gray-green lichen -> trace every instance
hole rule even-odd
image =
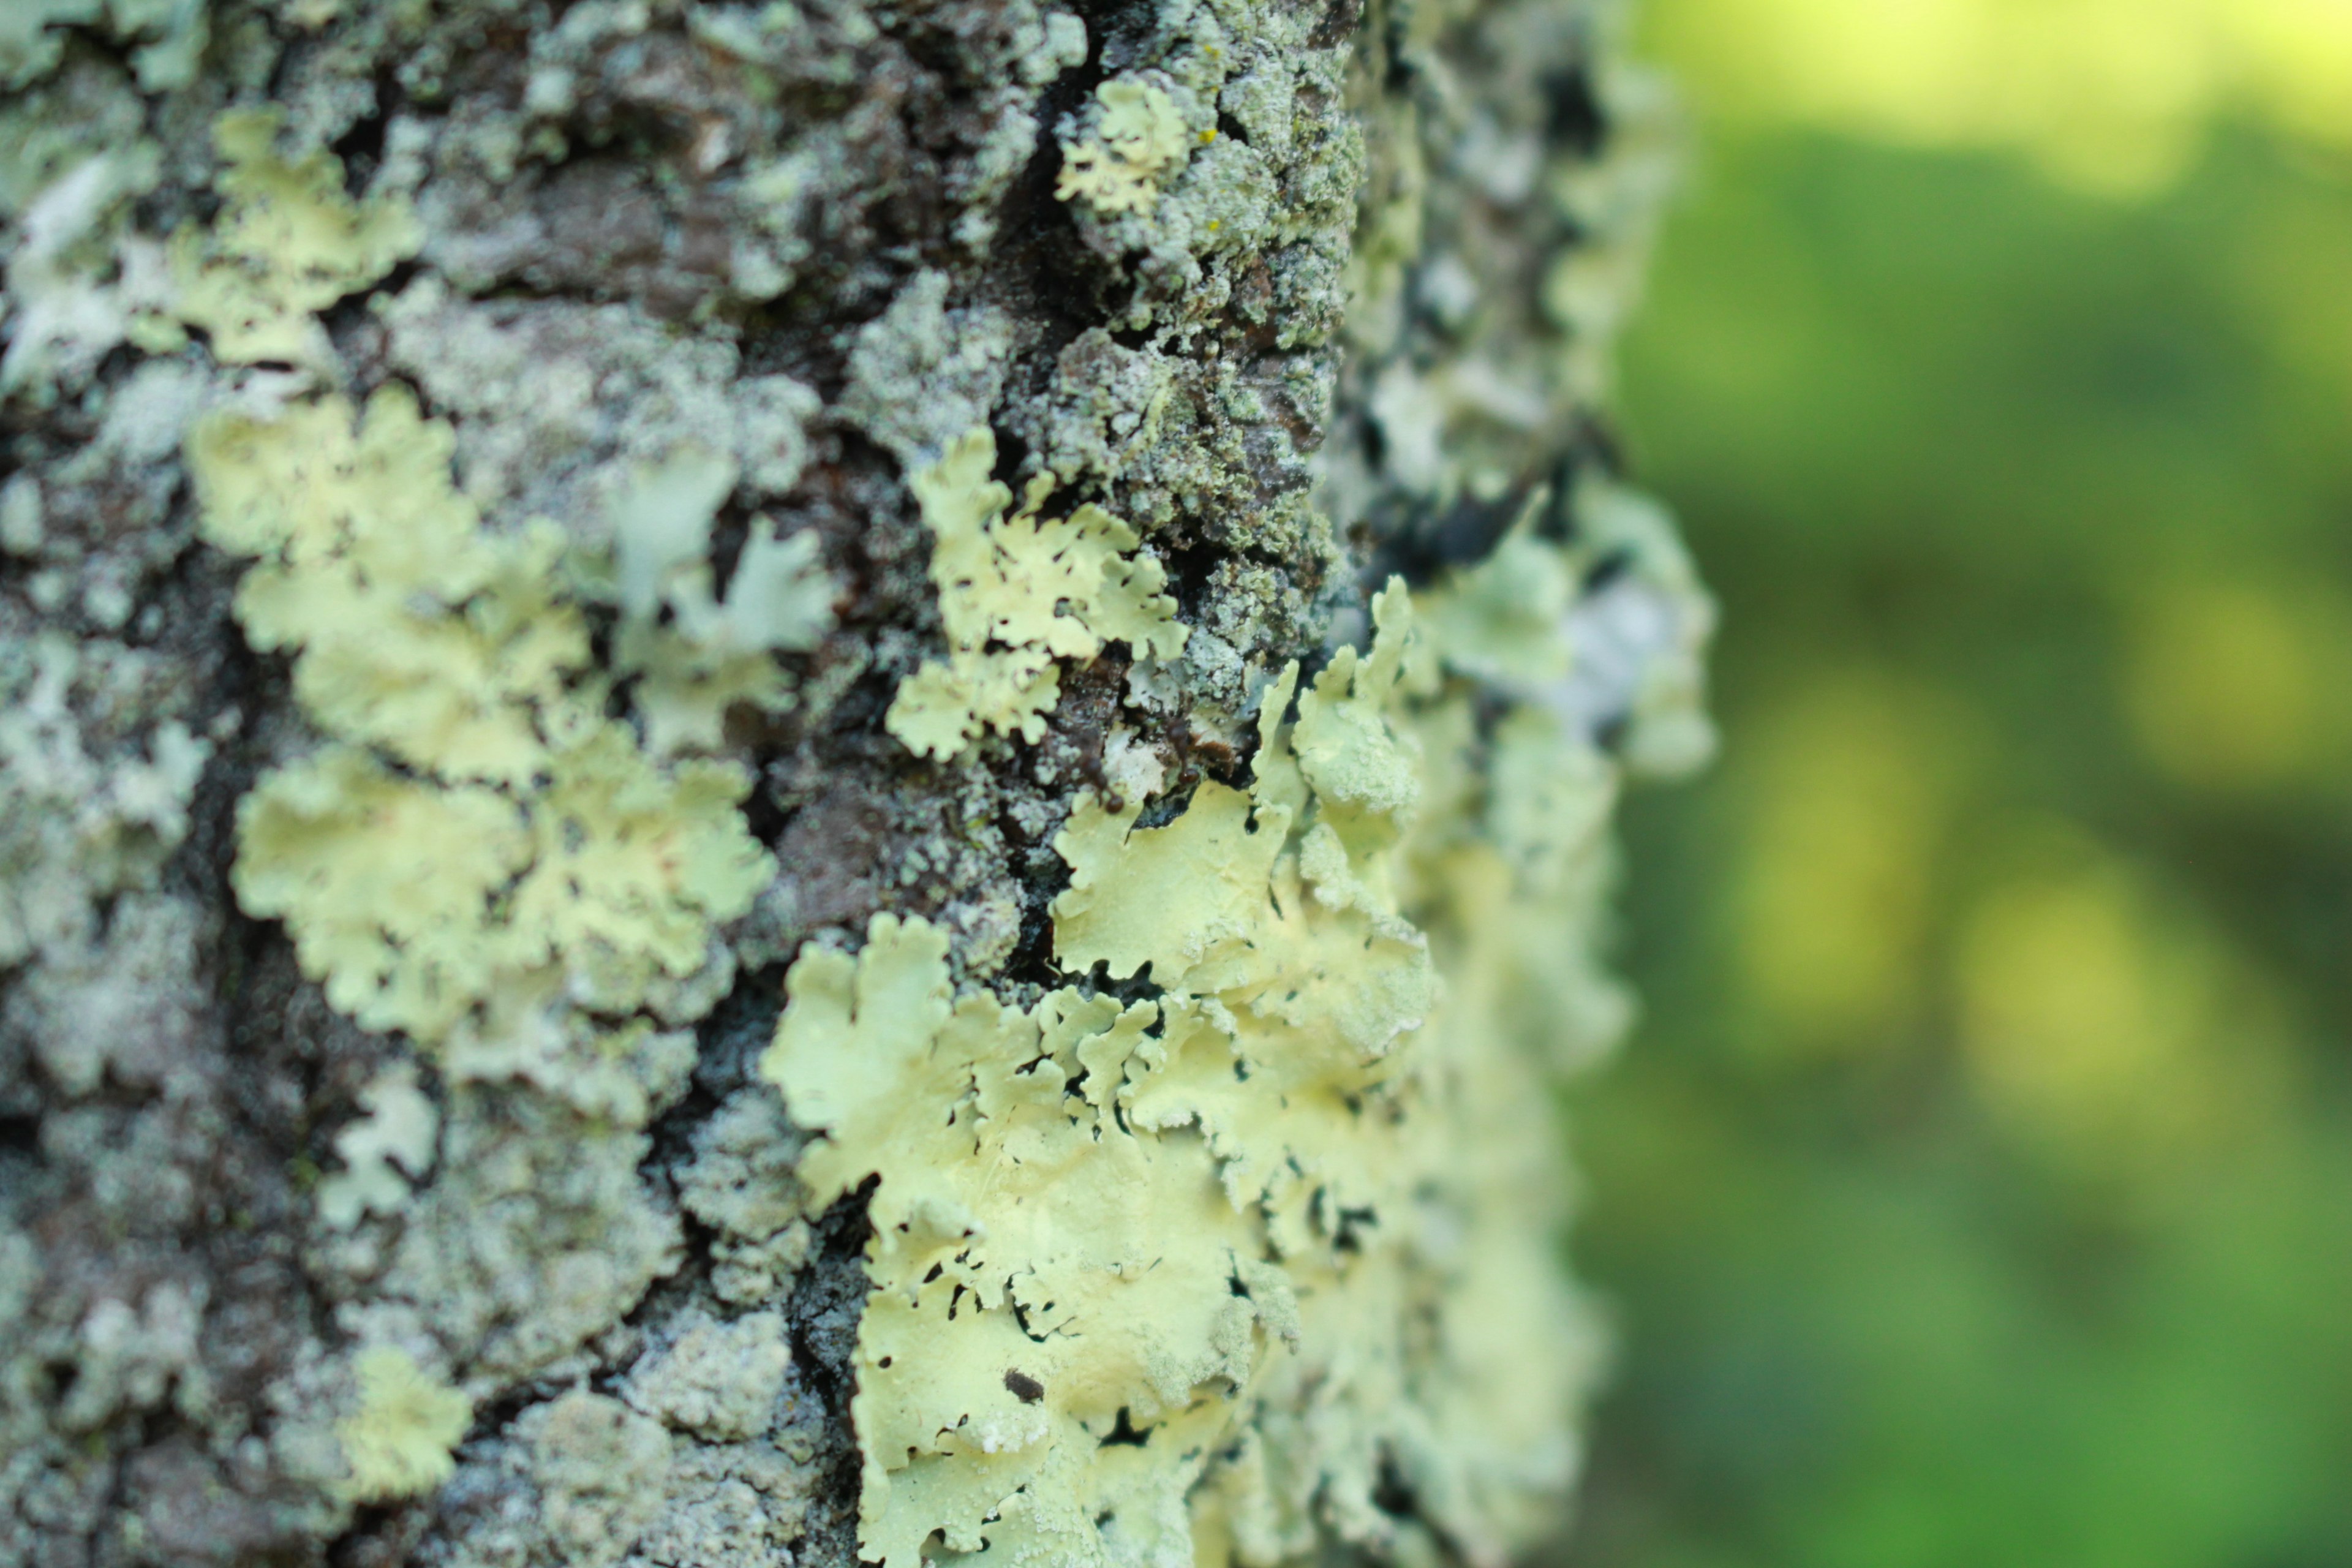
[[[1424,1087],[1391,1095],[1439,1174],[1409,1219],[1286,1194],[1218,1218],[1254,1306],[1170,1352],[1216,1394],[1217,1449],[1167,1470],[1143,1402],[1112,1426],[1118,1496],[1178,1498],[1147,1534],[1180,1561],[1494,1561],[1548,1526],[1571,1471],[1581,1319],[1547,1260],[1560,1194],[1537,1081],[1604,1047],[1623,1009],[1594,957],[1611,795],[1623,768],[1686,766],[1707,741],[1694,704],[1708,612],[1663,519],[1614,476],[1599,406],[1665,164],[1657,89],[1616,62],[1606,0],[871,4],[869,0],[36,0],[0,10],[0,1562],[731,1565],[853,1561],[872,1451],[851,1419],[871,1351],[868,1191],[809,1107],[760,1077],[793,963],[881,962],[888,921],[937,941],[936,985],[1009,1018],[1235,1005],[1237,981],[1134,979],[1097,892],[1270,784],[1283,745],[1308,770],[1279,862],[1333,928],[1370,921],[1404,967],[1338,968],[1285,1030],[1388,1017]],[[972,644],[1047,658],[1021,691],[1039,723],[974,728],[919,755],[887,723],[896,700],[965,641],[919,485],[982,431],[1007,501],[974,521],[1091,529],[1083,572],[1123,576],[1150,613],[1094,626],[1056,590]],[[1223,1087],[1187,1131],[1140,1039],[1129,1069],[1073,1037],[1066,1097],[1116,1130],[1122,1071],[1174,1143],[1263,1106]],[[1424,650],[1383,698],[1316,681],[1374,646],[1370,590],[1407,578]],[[1373,1258],[1435,1339],[1310,1392],[1328,1346],[1395,1345],[1395,1311],[1358,1310]],[[1267,695],[1303,659],[1311,693],[1291,715]],[[1076,1448],[1039,1462],[1103,1496]],[[1170,910],[1201,890],[1176,856]],[[1497,1359],[1547,1342],[1538,1376]]]

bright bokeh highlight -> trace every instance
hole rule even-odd
[[[2352,6],[2344,0],[1671,0],[1654,7],[1654,42],[1710,112],[1747,126],[1802,126],[1921,148],[2018,150],[2068,181],[2100,190],[2145,193],[2176,181],[2218,119],[2253,118],[2288,135],[2339,148],[2352,147]]]

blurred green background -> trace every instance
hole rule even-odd
[[[2352,5],[2347,0],[1647,0],[1643,52],[1675,76],[1695,126],[1685,187],[1624,362],[1622,400],[1639,477],[1674,503],[1726,613],[1713,668],[1725,752],[1706,777],[1629,803],[1624,958],[1646,1010],[1626,1054],[1577,1093],[1580,1266],[1619,1322],[1618,1375],[1602,1406],[1573,1568],[2345,1568],[2352,1560]]]

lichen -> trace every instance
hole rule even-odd
[[[227,551],[262,558],[238,588],[237,615],[257,647],[292,652],[297,696],[331,743],[267,776],[239,806],[238,898],[251,914],[287,920],[303,964],[336,1006],[367,1025],[436,1043],[493,998],[567,996],[598,1012],[624,1015],[644,1005],[658,978],[682,979],[705,965],[711,926],[743,913],[772,871],[733,809],[749,784],[738,767],[707,760],[660,767],[623,724],[602,714],[599,684],[589,678],[587,622],[559,593],[560,537],[549,527],[494,537],[447,479],[447,428],[421,419],[409,395],[388,388],[374,395],[355,431],[349,405],[331,396],[266,421],[226,414],[202,423],[189,444],[206,537]]]
[[[949,985],[946,935],[927,922],[877,915],[857,956],[820,949],[795,963],[774,1045],[761,1065],[798,1123],[821,1132],[799,1168],[815,1206],[875,1180],[855,1420],[865,1458],[862,1550],[892,1568],[920,1562],[928,1537],[1009,1563],[1276,1561],[1310,1549],[1319,1525],[1365,1547],[1395,1548],[1399,1526],[1375,1500],[1388,1473],[1409,1475],[1423,1515],[1477,1563],[1497,1563],[1536,1527],[1574,1462],[1567,1415],[1590,1365],[1589,1330],[1542,1255],[1549,1147],[1518,1036],[1547,1029],[1489,955],[1574,942],[1559,877],[1517,893],[1505,816],[1526,814],[1519,773],[1493,778],[1495,826],[1437,852],[1413,833],[1430,742],[1469,709],[1467,690],[1446,691],[1442,649],[1414,649],[1411,608],[1401,584],[1378,597],[1370,651],[1340,650],[1287,718],[1297,666],[1266,690],[1248,790],[1205,781],[1162,826],[1084,798],[1054,844],[1072,879],[1053,907],[1055,963],[1073,980],[1024,1009]],[[1475,922],[1444,984],[1406,897],[1440,937]],[[1085,980],[1150,978],[1149,998],[1122,1005]],[[1607,798],[1607,771],[1584,769],[1582,793]]]
[[[423,243],[424,231],[405,202],[395,198],[355,204],[343,193],[341,162],[323,150],[289,163],[272,151],[283,115],[264,110],[226,113],[214,122],[214,142],[227,166],[215,182],[226,206],[214,224],[186,226],[174,236],[170,251],[180,319],[206,331],[214,357],[226,362],[321,364],[331,356],[326,336],[314,313],[380,279]]]
[[[1029,0],[921,8],[381,0],[42,0],[0,10],[0,388],[12,434],[0,502],[0,1560],[730,1564],[855,1560],[852,1415],[932,1436],[889,1479],[882,1528],[900,1556],[927,1513],[1003,1558],[1494,1563],[1552,1519],[1587,1333],[1545,1245],[1559,1206],[1542,1075],[1601,1049],[1624,1010],[1592,954],[1607,804],[1624,768],[1688,760],[1703,604],[1654,513],[1610,485],[1595,407],[1664,145],[1636,83],[1596,65],[1591,0],[1350,8],[1186,3],[1080,14]],[[830,952],[855,973],[911,964],[934,1058],[969,1069],[961,1099],[893,1100],[880,1075],[817,1134],[751,1066],[774,1030],[773,973],[802,956],[806,1034]],[[900,1273],[921,1225],[867,1247],[851,1144],[937,1135],[952,1110],[974,1163],[934,1176],[895,1160],[874,1188],[959,1201],[991,1228],[939,1282]],[[360,1360],[397,1346],[420,1385],[481,1415],[441,1423],[395,1506],[362,1507],[339,1429],[365,1410]],[[1363,582],[1408,574],[1426,637],[1366,622]],[[1013,1353],[928,1385],[896,1374],[995,1335]],[[895,694],[935,741],[928,766],[880,719]],[[1084,1202],[1001,1209],[1048,1170]],[[962,454],[956,498],[908,496]],[[965,509],[944,550],[930,500]]]
[[[344,1167],[320,1180],[317,1195],[320,1219],[331,1227],[348,1228],[367,1213],[385,1214],[396,1211],[409,1198],[412,1182],[428,1172],[437,1142],[440,1116],[419,1086],[414,1064],[401,1064],[385,1071],[360,1092],[359,1100],[366,1114],[336,1135],[333,1146]]]
[[[102,26],[117,39],[127,45],[142,87],[151,89],[185,87],[194,79],[199,57],[209,36],[205,0],[16,0],[0,13],[0,88],[22,89],[56,68],[63,52],[68,26]]]
[[[631,1373],[625,1395],[630,1404],[672,1426],[715,1441],[742,1441],[769,1429],[793,1362],[782,1315],[770,1310],[725,1322],[699,1313],[662,1352],[646,1357]]]
[[[1183,118],[1172,98],[1156,83],[1121,77],[1099,84],[1095,94],[1100,109],[1093,135],[1075,143],[1066,142],[1055,195],[1064,202],[1081,196],[1102,213],[1149,213],[1156,203],[1163,179],[1183,164],[1191,142]],[[1203,139],[1214,139],[1213,130]]]
[[[379,748],[402,765],[466,782],[522,784],[546,751],[541,710],[565,708],[564,681],[588,662],[587,626],[576,611],[557,600],[554,574],[561,538],[544,527],[506,539],[486,533],[475,507],[449,485],[450,430],[420,416],[414,396],[396,385],[375,394],[356,427],[350,405],[339,396],[293,405],[266,419],[226,411],[202,421],[189,439],[188,463],[202,505],[202,533],[219,548],[258,562],[239,583],[236,615],[256,647],[292,655],[297,698],[320,727],[352,742]]]
[[[83,900],[151,886],[163,858],[189,831],[188,802],[213,747],[177,720],[163,719],[129,759],[90,757],[70,708],[74,687],[128,687],[152,678],[152,660],[131,649],[102,642],[79,650],[55,635],[0,651],[0,970],[39,952],[76,945],[94,921]]]
[[[929,661],[901,684],[885,721],[892,733],[918,754],[951,757],[986,731],[1039,741],[1060,691],[1055,659],[1092,659],[1111,641],[1125,642],[1138,653],[1171,658],[1181,651],[1187,636],[1157,561],[1132,553],[1140,541],[1133,530],[1096,504],[1083,504],[1063,519],[1041,518],[1056,482],[1049,471],[1029,480],[1022,509],[1007,517],[1011,489],[992,477],[996,458],[995,437],[984,426],[959,437],[938,463],[917,473],[911,482],[933,540],[930,571],[950,648],[948,659]]]
[[[646,725],[647,748],[663,756],[686,749],[719,750],[726,711],[740,704],[776,714],[792,707],[794,686],[773,653],[812,649],[830,626],[832,592],[813,534],[777,537],[769,519],[757,519],[743,544],[723,599],[714,594],[710,532],[719,505],[735,488],[739,470],[732,459],[687,446],[663,464],[640,468],[613,510],[622,622],[614,643],[614,666],[637,678],[632,698]]]
[[[658,1424],[608,1396],[576,1388],[526,1413],[518,1433],[536,1449],[533,1479],[540,1488],[542,1527],[557,1561],[581,1568],[606,1568],[622,1561],[662,1509],[673,1455],[672,1440]]]
[[[359,1393],[359,1409],[337,1424],[337,1433],[350,1472],[346,1491],[355,1500],[380,1501],[426,1493],[446,1481],[456,1468],[452,1452],[472,1420],[471,1405],[462,1394],[426,1373],[404,1349],[381,1344],[360,1352],[352,1364]]]
[[[53,634],[0,643],[0,1056],[16,1040],[26,1040],[50,1079],[68,1093],[88,1093],[109,1077],[154,1083],[170,1071],[173,1025],[194,1003],[180,990],[194,922],[189,910],[163,891],[163,868],[192,830],[190,805],[215,745],[186,722],[184,686],[167,660],[106,637],[69,639]]]
[[[414,1192],[389,1237],[362,1229],[349,1255],[369,1286],[340,1316],[340,1327],[362,1338],[430,1335],[464,1371],[467,1386],[490,1394],[526,1379],[579,1369],[582,1346],[608,1331],[682,1260],[684,1244],[678,1215],[638,1179],[652,1145],[643,1124],[678,1098],[691,1055],[671,1077],[634,1106],[577,1106],[564,1091],[564,1078],[595,1078],[609,1061],[557,1035],[565,1049],[541,1081],[499,1079],[456,1084],[450,1092],[434,1179]]]
[[[145,138],[129,137],[121,144],[81,157],[34,192],[18,217],[20,233],[5,263],[6,293],[16,308],[5,354],[0,356],[0,396],[26,395],[37,404],[85,381],[105,353],[128,339],[150,352],[169,349],[182,334],[167,314],[173,293],[162,247],[131,232],[127,215],[131,202],[153,187],[160,174],[160,149]],[[0,122],[0,138],[21,134],[25,127]]]
[[[793,966],[790,1007],[762,1071],[782,1086],[795,1118],[826,1131],[801,1172],[820,1204],[878,1173],[868,1266],[877,1281],[859,1329],[860,1387],[852,1409],[865,1453],[864,1554],[897,1568],[919,1563],[924,1540],[942,1530],[950,1551],[978,1551],[983,1532],[1009,1563],[1092,1561],[1097,1515],[1116,1510],[1123,1538],[1146,1553],[1181,1497],[1184,1476],[1163,1478],[1152,1463],[1096,1468],[1085,1461],[1129,1421],[1155,1433],[1170,1421],[1213,1437],[1228,1400],[1195,1387],[1246,1381],[1259,1311],[1230,1288],[1238,1267],[1262,1248],[1250,1220],[1223,1201],[1211,1157],[1199,1137],[1141,1138],[1070,1089],[1088,1059],[1112,1070],[1156,1011],[1060,993],[1026,1013],[983,996],[950,1001],[944,933],[927,922],[880,915],[860,958],[818,951]]]

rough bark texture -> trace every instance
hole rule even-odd
[[[1078,795],[1150,779],[1163,822],[1202,781],[1248,782],[1260,693],[1285,665],[1365,637],[1368,594],[1393,574],[1419,587],[1475,566],[1515,527],[1577,563],[1580,665],[1545,700],[1594,754],[1674,765],[1694,750],[1688,665],[1705,615],[1639,542],[1576,553],[1581,504],[1614,463],[1597,401],[1660,179],[1653,89],[1609,67],[1600,0],[1039,1],[18,0],[0,26],[0,216],[8,223],[0,483],[0,1560],[14,1563],[842,1563],[856,1560],[860,1460],[848,1420],[868,1237],[858,1196],[812,1211],[793,1173],[805,1138],[757,1072],[793,955],[813,941],[856,947],[884,910],[941,927],[957,982],[1025,1002],[1054,981],[1051,904],[1069,876],[1053,844]],[[676,747],[744,770],[740,816],[773,873],[622,1005],[570,999],[602,1023],[520,1055],[368,1026],[236,868],[257,783],[341,746],[388,710],[381,690],[336,721],[236,588],[247,564],[203,518],[230,481],[190,477],[204,435],[330,409],[340,431],[404,386],[455,445],[441,467],[499,540],[542,518],[580,561],[627,560],[627,510],[686,452],[720,478],[692,553],[724,584],[761,542],[811,538],[830,609],[750,650],[782,681],[682,702],[667,721],[709,728]],[[1133,524],[1190,634],[1181,657],[1066,659],[1043,726],[925,759],[885,725],[898,685],[944,647],[929,532],[908,479],[983,426],[1013,486],[1039,472]],[[467,1423],[450,1477],[355,1489],[349,1432],[374,1346],[426,1399],[462,1389]],[[1129,203],[1064,188],[1074,149],[1116,142],[1111,82],[1183,121],[1183,152],[1126,161]],[[1393,1527],[1325,1521],[1317,1552],[1482,1558],[1397,1483],[1378,1499]],[[626,660],[627,584],[577,592],[595,668]],[[673,779],[644,675],[607,706]],[[1584,979],[1597,1021],[1560,1023],[1577,1050],[1610,1032],[1601,980]],[[239,214],[310,221],[236,239]],[[393,745],[386,789],[430,771]],[[1493,670],[1486,722],[1517,700]],[[683,625],[684,588],[646,626]]]

